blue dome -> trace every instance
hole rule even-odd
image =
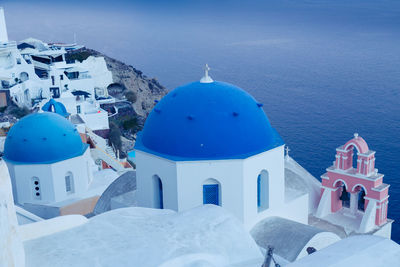
[[[208,83],[194,82],[177,88],[166,95],[154,108],[146,120],[143,130],[139,133],[135,145],[135,149],[175,160],[242,159],[266,151],[284,144],[283,140],[271,125],[260,104],[249,94],[240,88],[224,82],[214,82]]]
[[[58,114],[64,117],[68,117],[70,115],[67,111],[65,107],[62,103],[58,102],[53,99],[50,99],[48,102],[43,105],[42,110],[48,112],[53,112]]]
[[[44,164],[57,162],[82,155],[86,150],[88,145],[83,143],[79,134],[73,124],[66,119],[59,115],[51,112],[30,114],[18,121],[10,130],[5,141],[4,152],[4,158],[8,161],[21,164]]]

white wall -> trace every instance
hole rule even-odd
[[[242,188],[243,186],[244,202],[244,224],[252,224],[255,219],[260,220],[268,215],[268,210],[273,209],[276,207],[281,207],[284,203],[285,182],[284,181],[284,145],[245,159],[243,163],[243,174],[244,178]],[[259,212],[257,205],[257,181],[258,175],[264,170],[268,172],[269,180],[269,209]]]
[[[0,43],[8,42],[8,37],[6,24],[5,19],[4,10],[1,6],[0,8]]]
[[[18,100],[18,105],[31,107],[31,98],[35,98],[39,96],[39,92],[42,91],[42,96],[44,97],[48,96],[48,80],[41,80],[35,73],[33,64],[28,64],[21,55],[19,51],[16,47],[16,45],[9,44],[9,49],[3,48],[4,52],[0,54],[0,63],[1,79],[9,81],[10,85],[15,85],[10,88],[10,95]],[[15,84],[15,78],[19,78],[21,73],[26,72],[30,78],[22,83]],[[24,91],[28,88],[30,98],[26,100],[24,95]],[[17,64],[17,59],[19,60],[20,64]]]
[[[109,129],[109,125],[108,114],[106,110],[100,109],[100,112],[81,114],[80,113],[81,118],[85,121],[86,126],[92,130],[100,130]]]
[[[276,216],[280,217],[301,223],[308,224],[308,194],[304,194],[293,200],[291,202],[285,203],[271,207],[268,209],[253,216],[249,216],[245,222],[245,228],[250,231],[256,224],[265,218],[272,216]]]
[[[87,191],[89,183],[92,179],[92,171],[88,171],[88,166],[91,166],[86,163],[91,160],[90,155],[90,149],[88,148],[82,156],[76,157],[52,164],[51,163],[52,174],[54,182],[55,200],[57,202],[70,198],[82,195]],[[74,193],[67,193],[66,190],[65,175],[70,171],[73,175],[74,189]],[[90,173],[91,177],[87,177]]]
[[[21,267],[25,267],[25,259],[24,248],[18,232],[18,226],[11,187],[10,178],[5,165],[3,161],[0,164],[0,267],[7,267],[12,266]]]
[[[155,205],[153,195],[153,175],[158,175],[162,181],[163,189],[163,199],[164,208],[167,209],[178,210],[177,189],[177,185],[176,181],[177,171],[176,163],[138,150],[136,150],[136,174],[138,205],[144,207],[154,207]]]
[[[63,92],[61,95],[61,97],[57,99],[56,100],[64,105],[68,113],[72,114],[76,114],[77,113],[76,102],[76,97],[69,92]],[[48,99],[41,101],[42,106],[49,101],[48,100]]]
[[[57,202],[78,196],[87,191],[89,181],[93,180],[93,175],[89,168],[91,159],[90,154],[90,149],[87,149],[83,155],[81,156],[50,164],[15,164],[11,162],[7,162],[13,186],[13,190],[16,197],[17,203],[24,204],[24,203],[43,204]],[[40,185],[41,199],[39,200],[34,199],[32,193],[32,184],[31,179],[35,176],[40,179]],[[65,175],[69,170],[73,175],[74,189],[74,193],[70,194],[66,193]]]
[[[45,203],[54,202],[55,198],[54,191],[54,185],[53,183],[51,166],[48,164],[31,164],[27,165],[15,164],[11,162],[7,162],[13,186],[13,190],[17,203],[21,204],[28,203]],[[41,200],[35,200],[33,197],[33,192],[32,177],[38,177],[40,180],[39,184],[41,196]]]
[[[89,70],[89,72],[94,82],[94,87],[103,88],[105,89],[105,96],[108,96],[107,90],[108,84],[109,86],[112,82],[113,84],[112,74],[107,68],[107,66],[104,57],[95,57],[91,56],[82,62],[80,66],[85,69]]]
[[[265,217],[276,215],[292,219],[300,222],[307,223],[308,209],[308,195],[295,199],[293,203],[285,203],[284,163],[284,145],[276,148],[245,159],[201,161],[180,161],[176,162],[158,157],[141,151],[136,151],[138,202],[140,206],[154,207],[153,175],[158,175],[162,181],[163,185],[164,208],[182,211],[203,205],[203,184],[209,178],[217,180],[220,185],[220,202],[221,206],[231,212],[247,226],[252,226]],[[257,177],[265,169],[269,175],[269,208],[258,213],[257,198]]]
[[[100,108],[100,104],[94,101],[89,99],[85,101],[81,100],[77,101],[75,96],[68,92],[64,92],[61,97],[55,100],[61,102],[65,106],[68,113],[73,114],[77,114],[77,107],[79,104],[81,113],[79,115],[85,123],[86,126],[92,130],[100,130],[109,129],[108,112]],[[48,100],[44,100],[42,103],[43,106]]]
[[[89,78],[84,78],[86,79],[77,79],[69,80],[69,84],[68,86],[69,90],[73,91],[74,90],[82,90],[90,93],[91,94],[90,97],[93,98],[94,98],[94,83],[93,79]]]
[[[243,176],[243,160],[214,160],[212,161],[189,161],[177,162],[178,190],[178,211],[182,211],[203,205],[203,185],[206,180],[211,178],[217,180],[220,185],[220,202],[221,206],[233,213],[238,218],[243,220]]]

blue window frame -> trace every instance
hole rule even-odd
[[[219,202],[219,185],[217,184],[206,184],[208,185],[203,185],[203,204],[209,204],[220,205]]]

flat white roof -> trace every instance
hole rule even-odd
[[[52,56],[52,57],[61,55],[66,54],[66,51],[64,50],[45,50],[40,52],[35,54],[35,55],[40,56]]]

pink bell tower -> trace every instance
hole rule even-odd
[[[388,193],[389,185],[382,182],[384,174],[379,174],[377,169],[375,169],[375,151],[369,150],[367,143],[356,133],[353,138],[343,145],[336,149],[336,158],[331,167],[327,168],[327,172],[321,176],[322,180],[321,197],[316,216],[324,219],[331,218],[333,213],[336,216],[345,216],[348,218],[354,218],[355,232],[362,233],[367,233],[385,224],[387,220]]]

